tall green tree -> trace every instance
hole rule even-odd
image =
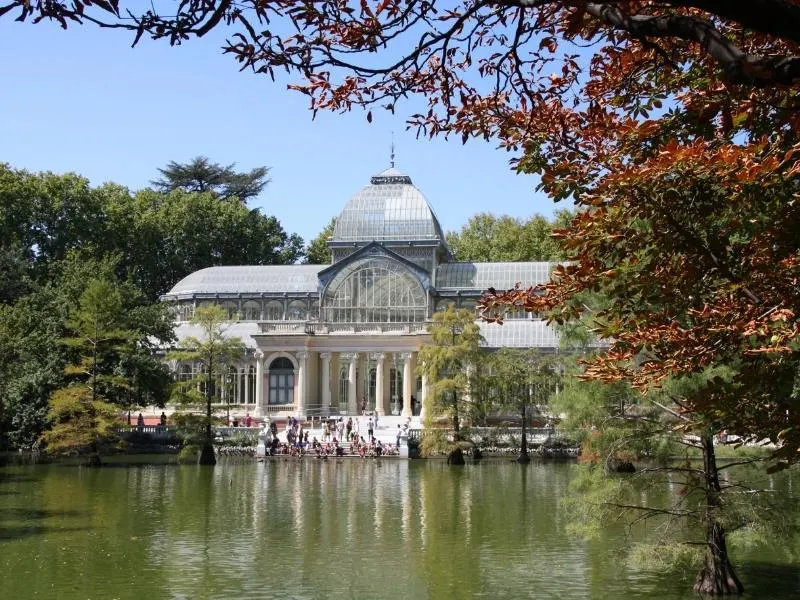
[[[122,377],[114,373],[113,367],[124,349],[133,345],[137,336],[136,331],[122,327],[123,304],[120,291],[108,281],[94,280],[89,282],[77,305],[70,313],[66,326],[71,336],[63,339],[61,343],[78,351],[78,361],[66,366],[65,373],[74,379],[66,386],[55,390],[51,396],[50,411],[51,427],[42,438],[49,453],[88,452],[90,465],[99,465],[102,446],[113,438],[112,427],[120,424],[119,409],[114,404],[114,391],[123,385]]]
[[[330,264],[332,259],[331,252],[327,245],[328,241],[332,238],[334,232],[336,221],[334,216],[331,220],[323,229],[307,246],[305,252],[306,255],[304,261],[307,264],[318,264],[325,265]]]
[[[719,423],[710,422],[687,408],[687,400],[711,382],[722,385],[731,380],[732,374],[727,368],[713,367],[691,378],[675,378],[665,381],[661,389],[643,396],[627,384],[606,385],[594,381],[568,380],[562,393],[554,401],[556,409],[568,415],[561,425],[582,440],[582,460],[570,500],[577,531],[592,535],[605,521],[623,521],[632,526],[644,522],[654,536],[630,549],[639,559],[663,569],[685,568],[688,563],[698,569],[694,588],[701,593],[741,593],[743,588],[732,564],[728,547],[732,533],[734,541],[757,544],[759,540],[780,540],[786,533],[784,499],[774,497],[769,491],[750,487],[746,478],[733,476],[729,469],[746,465],[758,465],[766,458],[766,454],[740,452],[735,460],[718,463],[717,452],[726,436]],[[670,490],[666,497],[655,498],[655,490]]]
[[[430,398],[426,397],[426,412],[431,417],[446,416],[450,422],[453,443],[449,445],[449,461],[464,464],[460,444],[463,440],[461,426],[462,420],[471,418],[476,412],[476,398],[470,394],[470,389],[478,387],[475,380],[481,375],[481,338],[479,326],[474,319],[474,312],[466,309],[457,309],[450,304],[447,309],[434,314],[429,330],[432,343],[424,346],[419,353],[418,372],[426,376],[432,384],[433,392]]]
[[[0,301],[14,302],[57,277],[60,262],[72,251],[80,251],[86,259],[101,260],[110,255],[117,256],[116,275],[119,280],[131,280],[153,302],[182,278],[196,270],[211,266],[237,264],[291,264],[303,257],[303,240],[295,234],[287,234],[274,216],[265,215],[238,202],[221,202],[213,192],[191,193],[178,190],[166,194],[145,190],[134,193],[124,187],[109,183],[93,188],[86,179],[73,174],[31,173],[0,164]]]
[[[489,213],[480,213],[470,218],[467,224],[458,232],[448,232],[446,241],[458,261],[491,262],[542,261],[557,261],[563,259],[565,255],[553,234],[553,229],[561,224],[571,216],[570,211],[559,211],[552,222],[540,215],[536,215],[527,220],[518,219],[505,215],[499,216]]]
[[[116,280],[117,262],[112,256],[99,261],[91,257],[92,252],[70,251],[64,260],[53,263],[53,278],[12,305],[1,306],[0,331],[0,400],[2,423],[0,445],[7,444],[15,448],[29,447],[35,444],[48,424],[49,398],[54,390],[64,387],[68,382],[64,367],[80,362],[80,351],[58,342],[74,335],[65,327],[86,288],[87,282],[97,279],[108,282],[120,293],[122,301],[121,327],[138,332],[136,344],[125,348],[103,364],[108,373],[117,371],[126,378],[131,376],[131,384],[154,404],[162,404],[167,396],[162,379],[167,376],[166,368],[155,354],[155,349],[173,340],[173,323],[166,306],[159,303],[150,304],[134,285]],[[155,377],[137,378],[126,369],[131,356],[136,356],[141,368],[145,368]],[[107,392],[116,400],[131,393],[130,388],[121,387]]]
[[[214,404],[221,402],[221,384],[227,372],[227,367],[243,356],[245,348],[241,339],[237,337],[227,337],[226,332],[230,322],[226,311],[217,304],[197,308],[191,320],[193,324],[199,327],[202,333],[201,337],[188,337],[182,340],[177,348],[166,355],[170,360],[197,365],[199,369],[192,377],[176,382],[173,397],[189,411],[202,407],[206,413],[202,421],[202,433],[200,444],[199,463],[205,465],[216,465],[213,444],[213,434],[212,429]]]
[[[122,255],[120,270],[127,275],[153,300],[165,293],[178,281],[196,270],[213,266],[250,264],[254,265],[293,264],[303,255],[303,240],[296,234],[287,234],[274,216],[264,215],[257,209],[251,210],[239,202],[221,202],[211,193],[189,193],[179,190],[166,194],[143,190],[132,196],[116,196],[114,204],[107,208],[109,222],[114,233],[114,246]]]
[[[489,381],[494,393],[495,405],[501,408],[513,410],[520,415],[522,429],[518,462],[525,463],[530,462],[527,440],[527,426],[533,410],[537,407],[548,404],[551,397],[555,392],[561,369],[560,362],[553,355],[546,355],[533,348],[529,349],[503,348],[488,356]]]
[[[235,198],[246,204],[248,200],[259,195],[269,182],[269,168],[264,166],[257,167],[248,172],[239,172],[235,170],[235,163],[225,166],[211,161],[206,156],[198,156],[186,163],[169,162],[165,168],[158,168],[161,177],[150,182],[156,190],[165,193],[180,190],[191,193],[195,192],[202,193],[207,192],[223,200]]]

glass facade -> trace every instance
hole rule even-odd
[[[324,320],[333,323],[367,323],[420,322],[425,320],[427,315],[427,295],[421,284],[408,269],[392,260],[384,258],[368,258],[353,262],[342,269],[326,288],[322,306]]]

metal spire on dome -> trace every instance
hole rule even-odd
[[[394,134],[392,130],[391,135],[391,141],[390,162],[390,167],[393,168],[395,167],[395,155]]]

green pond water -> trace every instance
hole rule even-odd
[[[561,503],[573,475],[570,461],[537,462],[525,467],[497,459],[454,469],[439,461],[369,460],[317,461],[313,460],[223,461],[214,468],[170,464],[110,465],[96,470],[61,464],[0,466],[0,599],[111,599],[447,599],[451,598],[668,599],[691,598],[692,572],[687,580],[633,568],[624,557],[625,540],[620,530],[612,528],[590,543],[565,534],[568,517]],[[800,599],[800,570],[780,550],[759,547],[734,553],[735,565],[748,591],[746,598]],[[799,496],[797,472],[782,474],[765,482],[779,492]]]

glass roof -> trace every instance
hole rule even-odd
[[[457,290],[472,289],[483,290],[493,287],[497,289],[509,289],[519,282],[523,287],[527,287],[547,282],[552,268],[557,263],[541,262],[502,262],[500,263],[444,263],[437,266],[435,287],[440,290],[452,289]]]
[[[505,347],[524,348],[536,347],[543,348],[559,348],[559,337],[555,329],[542,320],[508,320],[501,324],[494,323],[478,322],[481,334],[486,341],[481,345],[488,348],[501,348]]]
[[[254,295],[277,292],[296,293],[317,292],[318,286],[317,273],[324,269],[327,265],[270,265],[268,266],[226,266],[205,268],[189,275],[176,284],[164,297],[184,297],[205,294],[235,294]]]
[[[331,242],[408,241],[444,241],[444,236],[439,223],[425,197],[412,183],[410,177],[394,168],[390,168],[371,178],[370,184],[354,195],[338,216]]]

